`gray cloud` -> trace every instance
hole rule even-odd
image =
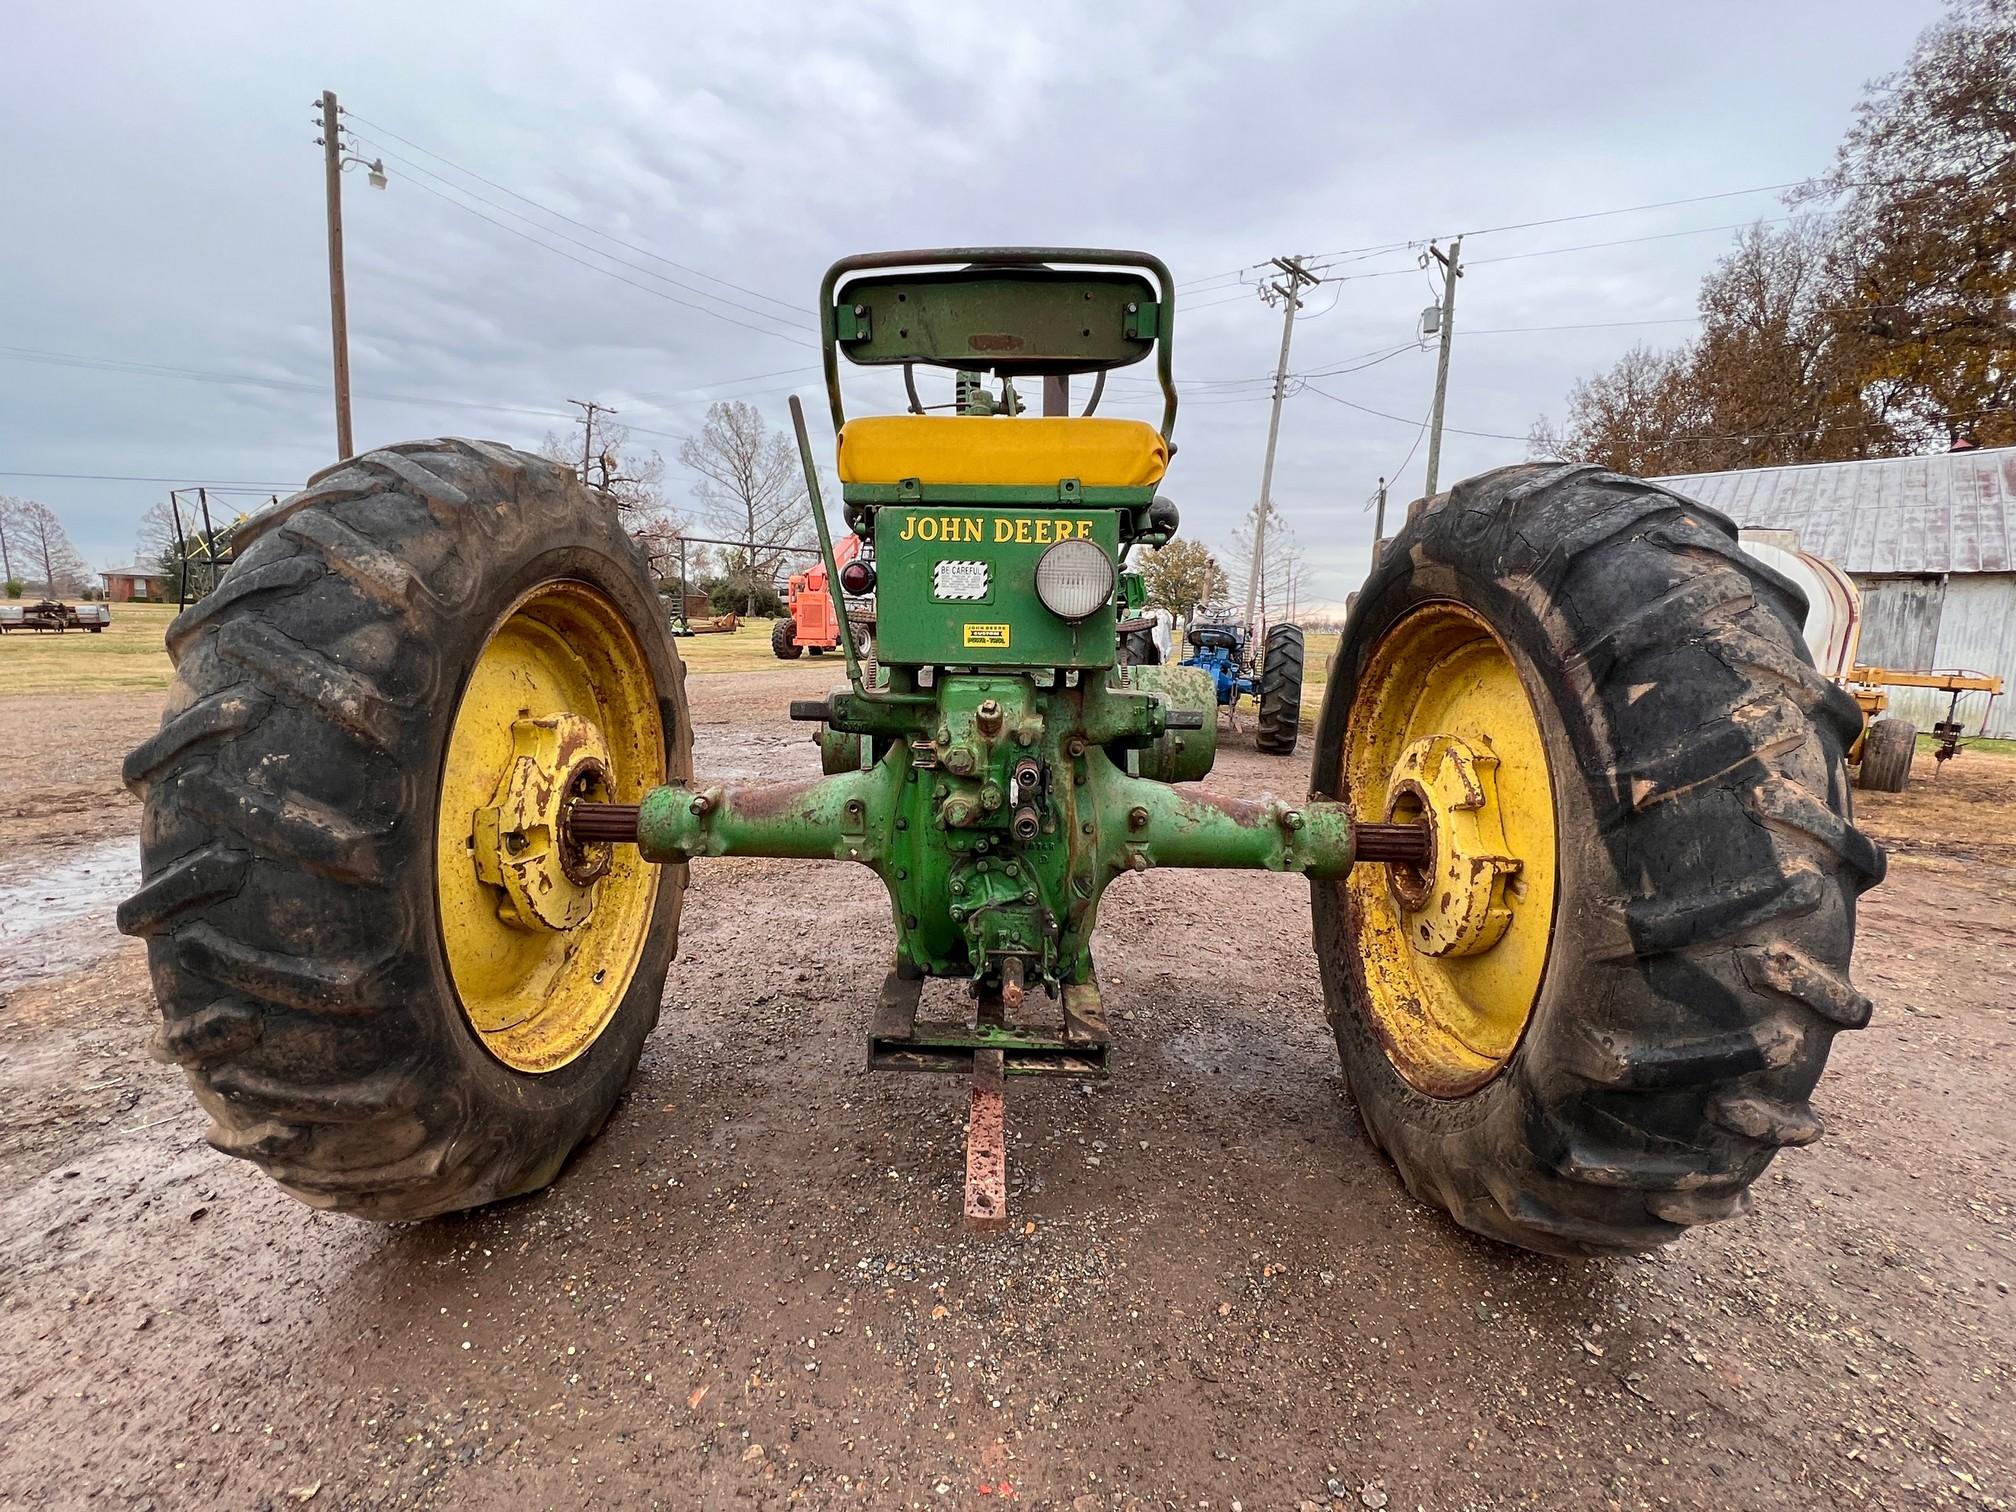
[[[0,469],[294,484],[331,458],[321,184],[310,105],[320,88],[337,88],[370,152],[397,151],[386,193],[345,185],[359,445],[450,432],[528,444],[564,422],[567,396],[606,398],[671,457],[712,396],[745,396],[782,418],[785,391],[814,392],[811,301],[827,261],[865,247],[1004,241],[1146,246],[1193,284],[1178,321],[1182,453],[1170,481],[1191,533],[1220,544],[1256,492],[1267,404],[1278,317],[1220,273],[1283,251],[1312,253],[1795,179],[1824,168],[1864,80],[1897,65],[1937,8],[1930,0],[1624,5],[1019,6],[1010,11],[916,3],[614,9],[356,4],[335,13],[198,3],[33,8],[13,17],[0,77],[5,212],[0,231]],[[1762,195],[1471,239],[1458,331],[1683,318],[1728,232],[1490,264],[1486,258],[1784,214]],[[1322,569],[1317,592],[1339,601],[1362,574],[1371,523],[1360,504],[1409,451],[1432,389],[1433,355],[1409,350],[1364,371],[1316,380],[1333,395],[1413,420],[1386,421],[1301,392],[1286,405],[1276,500]],[[1680,324],[1466,336],[1457,342],[1450,424],[1519,436],[1569,385],[1633,343],[1683,338]],[[1404,252],[1338,266],[1364,276],[1315,292],[1295,343],[1299,373],[1404,343],[1431,289]],[[164,486],[0,477],[0,489],[51,502],[94,567],[130,557],[136,520]],[[596,228],[756,294],[656,263],[551,219],[395,140],[392,132]],[[300,387],[265,388],[22,360],[21,349],[261,378]],[[1444,447],[1445,479],[1520,457],[1520,442],[1456,435]],[[1112,406],[1151,414],[1148,384],[1120,383]],[[1419,490],[1424,447],[1393,482],[1398,501]]]

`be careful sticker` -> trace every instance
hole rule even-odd
[[[987,562],[972,560],[942,560],[933,565],[933,597],[945,601],[976,600],[985,597],[989,587],[989,570]]]
[[[1010,626],[1005,623],[969,623],[964,626],[964,646],[971,648],[1008,648],[1010,644]]]

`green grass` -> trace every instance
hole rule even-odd
[[[1305,638],[1305,666],[1302,705],[1304,719],[1313,719],[1319,713],[1327,685],[1330,663],[1340,641],[1340,633],[1335,631],[1309,632]]]
[[[2016,756],[2016,740],[1970,736],[1963,736],[1961,744],[1964,751],[1976,751],[2005,756]],[[1934,736],[1922,733],[1917,736],[1916,749],[1919,753],[1930,753],[1936,749],[1938,742]]]
[[[176,609],[171,605],[114,604],[112,623],[102,634],[74,631],[61,635],[14,632],[0,636],[0,694],[77,694],[99,692],[166,690],[172,671],[164,647],[164,632]],[[694,673],[751,673],[814,665],[809,657],[786,663],[775,658],[770,646],[771,620],[748,620],[734,633],[696,635],[678,639],[679,652]],[[1313,716],[1319,706],[1338,637],[1333,631],[1308,636],[1304,692],[1304,715]],[[837,669],[843,661],[836,651],[823,658]]]
[[[0,636],[0,694],[77,694],[101,692],[166,690],[173,674],[164,646],[165,629],[176,611],[173,605],[114,604],[112,624],[100,634],[72,630],[62,635],[12,632]],[[745,621],[739,631],[679,638],[679,650],[688,667],[696,673],[742,673],[775,670],[808,662],[788,663],[777,660],[770,648],[770,620]],[[841,664],[837,654],[828,654],[835,667]]]
[[[807,654],[792,663],[779,660],[771,649],[772,620],[744,620],[738,630],[732,633],[702,634],[677,638],[679,654],[690,671],[697,673],[751,673],[824,663],[837,668],[844,668],[844,659],[837,648],[815,660]]]
[[[166,689],[171,675],[162,638],[175,609],[173,605],[113,604],[111,625],[101,633],[73,630],[60,635],[13,631],[0,636],[0,694],[41,693],[72,694],[76,693]]]

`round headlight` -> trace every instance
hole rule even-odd
[[[1075,621],[1088,617],[1109,601],[1116,582],[1116,567],[1104,547],[1088,539],[1073,538],[1053,544],[1038,561],[1035,576],[1036,593],[1045,607],[1063,619]]]

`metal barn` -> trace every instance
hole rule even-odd
[[[1925,456],[1682,475],[1658,480],[1747,526],[1796,531],[1802,549],[1844,567],[1863,595],[1859,663],[1903,670],[1970,670],[2001,675],[2010,692],[1994,700],[1987,734],[2016,739],[2016,447]],[[1931,690],[1890,689],[1891,709],[1924,729],[1946,716],[1949,695]],[[1959,712],[1969,734],[1980,734],[1987,694],[1962,694]]]

